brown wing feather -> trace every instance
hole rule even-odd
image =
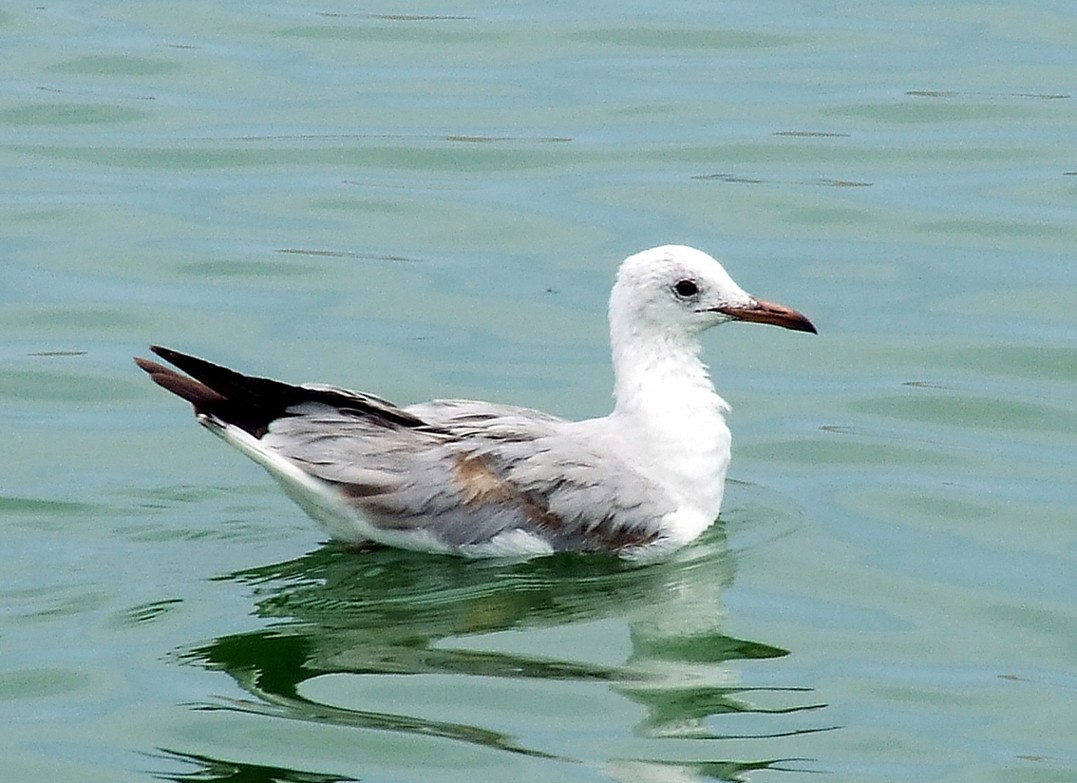
[[[197,412],[202,412],[206,409],[225,402],[226,398],[199,381],[181,374],[156,362],[135,356],[134,362],[143,370],[148,373],[155,383],[192,404]]]

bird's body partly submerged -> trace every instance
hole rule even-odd
[[[248,376],[157,345],[152,350],[188,375],[144,359],[135,359],[155,382],[193,404],[199,422],[266,468],[290,496],[334,539],[477,557],[528,557],[560,551],[607,552],[634,559],[659,557],[694,540],[718,517],[730,455],[730,434],[723,418],[729,407],[716,393],[700,358],[699,333],[728,320],[756,321],[814,333],[816,328],[799,312],[752,298],[736,285],[717,261],[692,247],[667,245],[630,256],[621,266],[610,299],[609,316],[615,383],[615,408],[609,416],[574,422],[529,409],[465,400],[437,400],[402,408],[372,395],[316,384],[294,385]]]

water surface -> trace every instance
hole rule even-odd
[[[348,780],[816,780],[1064,781],[1075,778],[1077,436],[1077,189],[1074,18],[1060,3],[601,5],[413,3],[409,8],[295,4],[17,4],[0,14],[5,64],[0,105],[0,397],[6,446],[0,496],[0,709],[5,717],[0,769],[3,780],[343,781]],[[526,563],[475,563],[389,551],[358,556],[328,544],[258,469],[198,430],[185,409],[142,378],[129,357],[155,341],[273,377],[353,385],[405,403],[440,395],[496,399],[578,417],[603,414],[610,404],[604,302],[616,263],[632,251],[676,240],[717,253],[746,290],[803,309],[820,328],[819,338],[738,324],[707,336],[706,355],[733,410],[734,460],[722,521],[677,560],[643,569],[599,558],[557,557]]]

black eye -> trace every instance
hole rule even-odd
[[[699,293],[699,288],[696,282],[690,279],[683,279],[674,284],[674,290],[679,297],[688,298],[695,296]]]

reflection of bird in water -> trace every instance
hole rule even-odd
[[[268,628],[220,638],[182,653],[187,661],[229,673],[254,698],[206,706],[333,725],[439,737],[542,759],[614,765],[618,778],[633,779],[639,758],[580,759],[533,732],[530,721],[540,719],[545,699],[580,699],[612,705],[604,721],[610,731],[628,719],[627,736],[634,743],[723,737],[713,725],[715,715],[765,712],[748,703],[750,688],[738,687],[731,660],[783,656],[784,649],[722,635],[720,592],[732,579],[733,562],[719,527],[672,561],[640,567],[615,559],[567,555],[515,563],[439,559],[433,569],[430,560],[397,550],[378,550],[358,559],[339,548],[324,548],[293,561],[247,570],[231,577],[256,586],[259,616],[281,622]],[[619,695],[645,707],[645,718],[628,709]],[[698,762],[684,761],[684,771],[702,774]],[[571,651],[562,642],[566,631],[574,640]],[[662,758],[661,747],[642,745]],[[541,700],[533,709],[525,703],[530,697]]]
[[[814,333],[812,322],[794,310],[753,298],[738,286],[715,259],[693,248],[670,245],[638,253],[623,262],[610,297],[609,317],[616,404],[609,416],[574,422],[533,410],[465,400],[437,400],[403,408],[368,394],[319,385],[297,386],[245,375],[175,351],[154,346],[156,353],[192,377],[144,359],[136,360],[155,382],[193,404],[199,422],[266,468],[290,495],[334,538],[352,544],[369,541],[410,549],[473,556],[535,556],[560,551],[613,552],[630,559],[655,559],[692,542],[716,520],[721,505],[730,455],[730,434],[723,417],[729,406],[716,394],[700,356],[699,334],[710,327],[733,320],[761,322]]]

